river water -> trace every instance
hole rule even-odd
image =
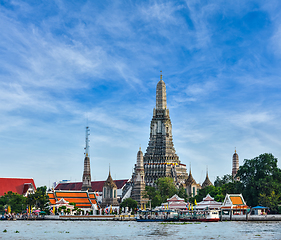
[[[188,239],[249,239],[281,239],[281,222],[228,222],[206,223],[190,223],[186,224],[180,223],[163,223],[151,222],[147,223],[139,222],[101,221],[0,221],[0,239]]]

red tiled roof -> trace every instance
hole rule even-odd
[[[36,187],[33,179],[31,178],[0,178],[0,196],[2,196],[9,191],[20,194],[21,195],[25,193],[28,189],[31,183],[33,185],[36,190]]]
[[[55,188],[55,190],[75,190],[80,191],[82,187],[82,182],[74,182],[70,183],[59,183]],[[93,191],[98,192],[102,192],[103,184],[104,186],[105,181],[92,181],[91,183],[92,189]],[[127,183],[128,179],[123,179],[125,180],[115,180],[114,182],[116,185],[118,190],[119,189],[120,189]]]

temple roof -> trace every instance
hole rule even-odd
[[[222,208],[240,208],[248,208],[244,199],[242,195],[243,194],[226,194],[225,199],[223,203]]]
[[[179,197],[177,194],[174,194],[171,198],[167,199],[167,202],[184,202],[184,199]]]
[[[197,184],[192,175],[191,171],[191,169],[188,177],[186,181],[186,185],[189,186],[187,185]]]
[[[203,188],[207,187],[208,186],[213,186],[212,182],[210,181],[208,176],[208,172],[207,172],[205,181],[203,182],[202,187]]]
[[[96,197],[94,193],[90,193],[87,191],[56,191],[55,189],[55,191],[47,193],[49,197],[49,201],[51,205],[59,204],[63,204],[62,202],[64,201],[70,203],[75,203],[76,207],[81,208],[91,208],[92,204],[96,204]]]
[[[198,203],[197,204],[196,209],[207,209],[205,208],[212,209],[217,209],[221,207],[222,203],[220,202],[215,201],[214,198],[212,198],[208,193],[207,196],[204,198],[202,199],[204,200]]]
[[[111,188],[117,188],[117,187],[113,180],[111,176],[110,172],[109,170],[109,174],[107,179],[104,184],[104,186],[107,186]]]
[[[71,182],[69,183],[59,183],[55,188],[55,190],[81,190],[82,184],[82,182]],[[105,183],[105,181],[93,181],[91,182],[92,188],[92,190],[96,192],[101,192],[103,191],[103,187]],[[116,183],[117,189],[122,189],[124,185],[128,182],[128,179],[123,179],[125,180],[114,180],[115,185]]]

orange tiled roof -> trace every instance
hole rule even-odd
[[[56,200],[54,194],[52,193],[48,193],[49,200],[51,204],[52,205],[56,204]]]
[[[240,196],[230,196],[231,202],[232,200],[233,205],[243,205],[244,204]]]
[[[90,200],[87,198],[63,198],[64,200],[70,203],[90,203]],[[59,201],[61,198],[58,198]]]
[[[55,193],[56,197],[65,198],[69,197],[72,198],[88,198],[88,196],[86,192],[73,192],[69,191],[71,192],[60,191],[56,191]]]
[[[96,198],[95,194],[91,193],[90,195],[88,192],[72,191],[54,191],[54,193],[48,193],[49,198],[50,202],[51,205],[55,205],[57,201],[61,200],[62,198],[66,201],[70,203],[75,203],[76,207],[83,208],[90,208],[92,204],[96,204]]]
[[[79,208],[84,207],[90,208],[91,206],[91,204],[78,204],[80,203],[76,204],[76,207],[81,207]]]
[[[89,194],[89,197],[95,199],[95,197],[96,199],[95,194]]]

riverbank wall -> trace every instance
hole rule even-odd
[[[281,214],[269,215],[251,215],[247,214],[249,215],[222,215],[221,218],[222,221],[281,221]]]

